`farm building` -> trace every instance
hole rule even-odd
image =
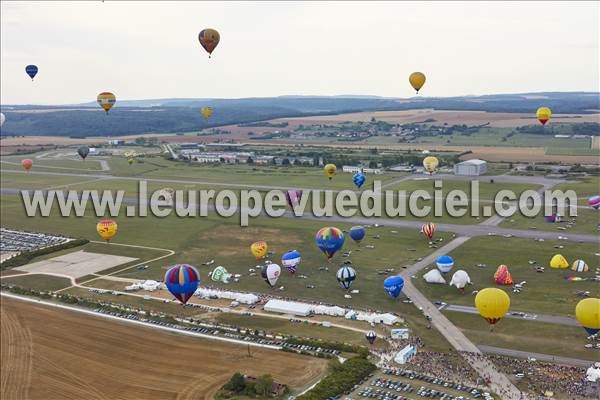
[[[487,162],[483,160],[476,159],[472,159],[459,163],[454,166],[454,171],[455,175],[472,176],[477,176],[485,174],[487,170]]]

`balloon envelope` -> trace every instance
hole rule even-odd
[[[334,175],[336,174],[337,168],[335,165],[336,164],[328,164],[324,166],[324,174],[331,180]]]
[[[590,335],[597,334],[600,330],[600,298],[587,298],[580,301],[577,305],[575,311],[576,319],[585,329]]]
[[[361,172],[357,172],[357,173],[353,175],[353,183],[360,189],[364,184],[366,180],[366,179],[365,175]]]
[[[569,264],[565,257],[560,254],[555,254],[552,258],[550,262],[550,267],[556,269],[565,269],[569,267]]]
[[[97,223],[96,230],[100,237],[108,242],[117,234],[118,230],[118,224],[114,221],[109,219],[105,219]]]
[[[397,298],[400,294],[404,285],[404,280],[401,276],[397,275],[398,276],[392,276],[385,279],[383,285],[385,290],[389,296],[393,298]]]
[[[339,229],[334,227],[324,227],[319,230],[315,236],[315,240],[316,244],[321,251],[327,256],[327,259],[331,259],[339,249],[342,249],[345,239],[343,232]]]
[[[536,112],[536,116],[539,122],[543,125],[545,125],[550,119],[552,115],[550,108],[546,107],[539,107]]]
[[[454,265],[454,261],[452,257],[447,255],[444,255],[437,258],[436,263],[437,267],[442,273],[446,273],[450,271]]]
[[[475,305],[481,316],[491,324],[497,323],[508,311],[510,307],[510,299],[507,293],[500,289],[494,288],[485,288],[478,292],[475,298]]]
[[[511,275],[506,265],[500,265],[494,274],[494,279],[497,285],[511,285],[514,283]]]
[[[202,107],[200,111],[205,121],[209,119],[212,116],[213,112],[213,108],[211,107]]]
[[[260,241],[254,242],[250,247],[251,252],[257,260],[259,260],[265,257],[267,253],[268,247],[267,242],[262,240]]]
[[[33,161],[30,159],[23,159],[21,162],[22,167],[27,171],[28,171],[32,168],[33,164]]]
[[[292,274],[296,272],[299,265],[301,261],[301,254],[297,250],[293,250],[285,253],[282,257],[282,263]]]
[[[467,272],[463,270],[457,270],[453,275],[449,284],[450,286],[454,286],[458,288],[459,289],[464,289],[464,287],[471,282],[470,278]]]
[[[424,170],[430,174],[431,174],[436,171],[437,168],[439,164],[439,160],[436,157],[432,156],[428,156],[423,160],[423,164]]]
[[[202,47],[209,53],[209,57],[218,45],[220,41],[220,35],[218,31],[214,29],[209,28],[201,31],[198,36],[198,39]]]
[[[342,266],[337,272],[336,277],[341,286],[345,289],[349,289],[356,278],[356,271],[352,267],[348,266]]]
[[[177,298],[182,304],[186,304],[189,299],[197,289],[200,282],[200,277],[198,272],[195,267],[187,264],[178,264],[169,268],[165,275],[164,281],[167,288],[175,298]]]
[[[579,259],[574,261],[571,267],[571,270],[578,272],[587,272],[589,269],[588,265],[582,260]]]
[[[420,72],[413,72],[409,77],[409,82],[411,85],[416,91],[418,93],[419,91],[423,86],[426,80],[426,78],[424,74]]]
[[[435,233],[436,227],[434,223],[430,222],[427,223],[422,225],[421,229],[421,233],[427,238],[430,240],[432,239]]]
[[[27,65],[25,68],[25,70],[28,76],[33,80],[36,75],[37,75],[38,71],[38,67],[35,65]]]
[[[267,284],[272,287],[274,286],[279,278],[281,272],[281,268],[279,265],[272,263],[265,265],[261,268],[261,275]]]
[[[373,344],[377,337],[377,335],[375,331],[368,331],[365,335],[366,340],[371,344]]]
[[[82,146],[78,148],[77,152],[81,158],[85,160],[85,159],[89,153],[90,150],[88,146]]]
[[[438,269],[433,269],[423,275],[424,280],[428,283],[446,284],[446,281]]]
[[[588,200],[588,205],[591,207],[595,209],[599,209],[600,207],[600,195],[595,195],[597,196],[591,196]]]
[[[101,92],[97,97],[97,102],[103,109],[107,114],[114,105],[116,102],[116,97],[113,93],[107,92]]]
[[[349,235],[356,243],[360,243],[365,236],[366,234],[366,229],[362,226],[353,226],[349,231]]]

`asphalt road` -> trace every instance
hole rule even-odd
[[[505,316],[505,318],[511,318],[529,321],[533,321],[572,326],[580,326],[577,321],[573,318],[563,316],[559,316],[543,314],[525,313],[525,316],[511,315],[510,313]],[[479,314],[476,308],[471,306],[455,305],[449,305],[444,307],[439,307],[440,311],[451,311],[467,313],[474,314]]]

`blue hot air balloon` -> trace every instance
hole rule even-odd
[[[349,290],[352,284],[356,278],[356,271],[352,267],[345,265],[340,268],[337,272],[336,277],[338,281],[343,288]]]
[[[38,72],[38,67],[35,65],[27,65],[25,69],[26,72],[32,80],[33,80],[36,75]]]
[[[328,260],[330,260],[338,250],[342,248],[345,240],[345,237],[343,233],[340,229],[333,227],[325,227],[320,229],[317,233],[315,237],[315,241],[320,250],[326,255]]]
[[[293,274],[296,272],[299,265],[301,261],[301,254],[296,250],[292,250],[294,251],[289,251],[282,256],[282,265],[284,266]]]
[[[200,277],[198,272],[195,267],[185,264],[178,264],[169,268],[165,275],[164,281],[168,289],[173,295],[176,298],[183,304],[185,304],[197,289],[200,282]]]
[[[441,273],[446,273],[450,271],[454,265],[454,261],[452,257],[447,255],[443,255],[443,256],[438,257],[436,261],[436,264]]]
[[[401,276],[397,275],[398,276],[393,276],[389,277],[384,280],[384,288],[388,295],[393,298],[397,298],[400,294],[404,285],[404,280]]]
[[[366,233],[366,231],[364,227],[360,226],[355,226],[350,229],[349,234],[349,235],[356,243],[360,243],[363,238],[365,237]]]
[[[366,179],[365,175],[361,172],[358,172],[353,175],[352,179],[355,185],[360,189],[363,185],[365,183]]]

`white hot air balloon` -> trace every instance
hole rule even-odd
[[[446,284],[446,281],[438,269],[433,269],[423,275],[424,280],[428,283],[445,284]]]
[[[465,286],[471,282],[470,278],[466,271],[462,270],[457,270],[453,275],[451,281],[449,285],[451,286],[455,286],[459,289],[463,290]]]
[[[261,270],[261,275],[265,281],[269,286],[274,287],[281,273],[281,268],[278,264],[270,263],[271,264],[264,265]]]

